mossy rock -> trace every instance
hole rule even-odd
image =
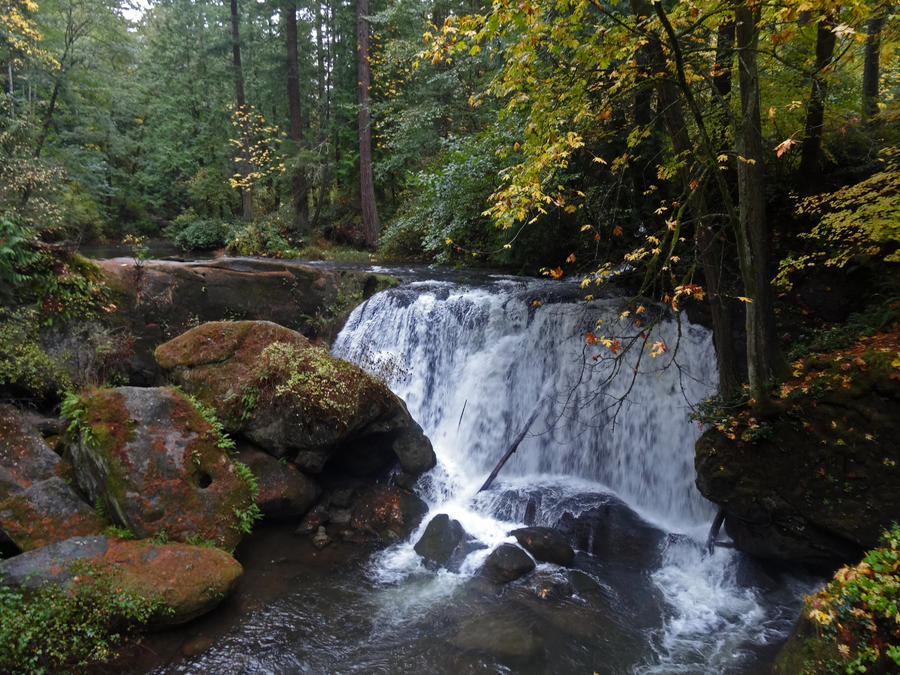
[[[233,591],[243,572],[241,565],[228,553],[217,548],[179,544],[157,544],[146,541],[131,541],[99,536],[73,538],[0,562],[0,573],[6,583],[33,589],[48,583],[68,588],[101,579],[111,593],[131,592],[152,602],[153,610],[147,620],[150,625],[160,627],[184,623],[211,610]]]
[[[817,355],[794,365],[795,377],[782,385],[775,400],[779,412],[758,421],[748,410],[738,414],[733,425],[726,423],[706,431],[696,444],[697,487],[709,499],[726,509],[725,529],[740,549],[757,556],[830,568],[855,559],[877,543],[880,534],[900,513],[900,395],[900,335],[896,331],[868,339],[848,349]]]
[[[93,501],[103,501],[113,521],[141,537],[163,536],[176,541],[209,540],[226,549],[234,549],[246,530],[246,514],[255,511],[253,488],[220,446],[220,434],[181,392],[167,388],[122,387],[117,389],[91,390],[82,395],[76,415],[77,437],[70,442],[69,451],[77,482]]]
[[[354,365],[329,355],[324,349],[311,345],[301,334],[266,321],[208,322],[156,348],[156,361],[185,389],[216,410],[228,430],[240,434],[275,457],[297,458],[304,471],[319,472],[336,456],[347,453],[347,461],[355,467],[371,466],[373,470],[383,469],[382,461],[363,462],[359,450],[377,459],[387,447],[408,474],[418,475],[432,467],[436,461],[430,443],[409,415],[403,402],[382,383]]]

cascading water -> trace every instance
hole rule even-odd
[[[333,350],[388,380],[432,440],[439,464],[415,486],[435,513],[448,512],[475,540],[471,553],[452,570],[427,570],[414,548],[430,517],[404,543],[331,567],[341,543],[316,552],[309,540],[275,530],[244,552],[265,600],[252,589],[242,595],[248,604],[200,655],[183,656],[208,638],[202,631],[155,673],[356,673],[457,675],[461,673],[570,674],[759,673],[765,668],[796,614],[804,582],[783,577],[728,549],[707,554],[703,543],[713,510],[693,488],[692,446],[698,430],[686,420],[689,404],[713,390],[714,360],[708,332],[683,320],[680,325],[653,307],[620,320],[616,298],[584,302],[577,286],[556,282],[497,278],[468,286],[441,281],[415,282],[375,295],[353,313]],[[571,569],[540,563],[530,575],[497,589],[476,573],[492,550],[523,524],[547,525],[565,533],[578,549]],[[488,491],[476,491],[537,408],[529,433]],[[622,359],[609,358],[630,336],[638,341]],[[620,344],[601,342],[604,335],[619,337]],[[585,340],[591,330],[598,342]]]
[[[509,530],[529,517],[538,524],[558,525],[561,519],[599,508],[612,499],[622,500],[653,527],[669,534],[645,558],[659,557],[658,564],[644,575],[663,601],[659,625],[643,629],[650,653],[628,668],[635,672],[743,672],[752,651],[785,635],[795,591],[768,605],[760,600],[764,590],[740,582],[742,557],[728,550],[705,555],[700,544],[715,510],[694,489],[693,446],[699,432],[687,419],[690,405],[715,390],[715,364],[710,332],[683,319],[661,318],[645,341],[641,332],[655,310],[622,319],[617,298],[578,302],[576,293],[560,298],[559,283],[501,278],[471,288],[447,282],[415,282],[377,295],[355,310],[333,346],[333,354],[355,362],[386,379],[434,443],[439,465],[419,486],[434,512],[447,512],[489,548],[506,539]],[[377,581],[399,584],[424,572],[411,546],[419,534],[379,556],[373,573]],[[529,432],[491,490],[476,495],[479,486],[537,406],[539,412]],[[488,548],[470,555],[456,580],[472,573],[488,555]],[[586,332],[621,336],[618,346],[586,342]],[[444,572],[432,592],[434,601],[448,592],[447,576]],[[631,335],[635,346],[618,360],[610,357]]]

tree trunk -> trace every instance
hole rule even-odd
[[[733,346],[731,322],[721,283],[720,269],[723,263],[722,247],[717,237],[710,229],[705,219],[707,211],[705,197],[701,194],[691,199],[689,205],[691,215],[696,225],[700,256],[711,315],[719,381],[718,392],[722,397],[728,397],[736,390],[739,380],[735,368],[738,358]],[[669,79],[661,78],[656,85],[659,111],[672,142],[672,149],[675,155],[692,154],[696,151],[695,143],[691,140],[677,88]],[[659,36],[649,35],[645,50],[652,71],[659,73],[666,71],[665,55]],[[703,189],[698,185],[692,186],[695,179],[690,166],[683,162],[679,166],[678,173],[683,193],[688,196],[695,189]],[[639,16],[647,16],[653,11],[645,0],[632,0],[632,9]]]
[[[832,30],[835,21],[829,14],[817,26],[816,52],[814,70],[805,126],[805,137],[802,147],[800,174],[807,180],[819,177],[822,169],[822,153],[821,149],[824,114],[827,90],[827,80],[823,71],[831,62],[836,42],[836,37]]]
[[[284,5],[285,20],[287,94],[288,98],[290,136],[295,146],[295,152],[299,152],[303,144],[298,65],[298,50],[296,0],[289,0]],[[307,180],[305,166],[295,160],[291,178],[292,201],[296,225],[302,232],[308,227],[309,215],[307,192]]]
[[[233,69],[237,107],[241,111],[246,110],[246,104],[240,46],[239,19],[237,0],[230,0],[230,12],[231,16]],[[238,163],[238,170],[245,178],[249,173],[249,160],[247,156],[249,149],[249,142],[248,131],[245,124],[241,124],[242,156]],[[252,220],[253,214],[252,191],[249,186],[241,188],[242,216],[244,220]]]
[[[750,301],[746,305],[747,359],[750,394],[758,409],[764,411],[769,407],[768,383],[776,375],[777,355],[767,259],[768,238],[764,199],[762,166],[763,156],[760,119],[757,55],[759,10],[751,11],[747,5],[740,5],[735,9],[736,29],[736,51],[738,56],[741,114],[735,136],[738,159],[737,167],[739,202],[737,248],[745,292]]]
[[[862,111],[864,119],[869,120],[877,115],[878,111],[879,77],[881,33],[884,23],[884,13],[879,16],[871,19],[867,23],[867,36],[865,50],[862,91]]]
[[[369,249],[374,250],[377,244],[379,227],[375,198],[372,158],[370,101],[369,93],[370,85],[369,48],[368,0],[357,0],[357,66],[358,84],[357,88],[359,109],[358,118],[358,129],[360,172],[360,195],[365,244]]]

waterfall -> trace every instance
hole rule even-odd
[[[523,443],[500,473],[500,480],[545,481],[551,477],[591,481],[622,499],[645,518],[670,532],[703,529],[711,518],[711,507],[694,488],[693,445],[699,432],[688,420],[689,405],[712,393],[716,377],[711,335],[705,328],[669,317],[661,319],[644,341],[640,321],[659,308],[621,319],[619,298],[578,301],[578,292],[560,295],[561,282],[499,278],[485,285],[461,286],[448,282],[416,282],[376,295],[354,311],[334,345],[332,353],[355,362],[388,380],[432,441],[440,462],[438,491],[445,497],[473,494],[538,405],[538,415]],[[587,333],[637,336],[632,349],[617,361],[608,347],[584,340]],[[651,356],[651,343],[665,343],[667,351]]]

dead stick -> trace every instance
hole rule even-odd
[[[537,416],[540,408],[540,402],[535,407],[525,425],[491,473],[483,485],[479,488],[478,492],[486,490],[493,482],[501,469],[508,460],[516,451],[519,445],[526,435]]]

